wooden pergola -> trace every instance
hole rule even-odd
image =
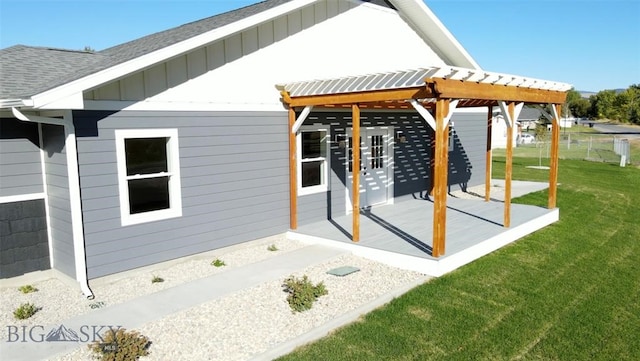
[[[440,67],[382,74],[376,74],[345,78],[294,83],[277,86],[281,93],[283,101],[289,109],[290,229],[297,230],[297,188],[296,135],[305,119],[313,108],[339,108],[350,109],[352,116],[352,137],[360,140],[360,109],[412,109],[418,112],[435,132],[435,144],[432,151],[434,164],[432,169],[433,199],[433,238],[432,257],[439,257],[445,253],[448,174],[448,149],[449,121],[456,108],[471,107],[487,107],[487,140],[486,155],[485,200],[490,201],[491,159],[491,130],[494,106],[500,107],[508,127],[513,127],[524,104],[551,105],[552,137],[548,208],[556,208],[558,168],[559,116],[570,85],[566,84],[470,69],[450,67]],[[504,215],[503,227],[510,227],[512,165],[513,149],[513,131],[507,131]],[[358,243],[360,236],[360,213],[359,172],[353,172],[352,200],[353,212],[352,240]],[[360,142],[353,142],[353,164],[360,164]]]

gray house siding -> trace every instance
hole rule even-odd
[[[74,247],[70,204],[69,181],[68,177],[64,127],[60,126],[42,124],[43,138],[43,148],[45,152],[45,170],[47,181],[47,191],[53,254],[54,268],[75,279],[76,274],[75,267]]]
[[[364,111],[361,115],[361,127],[393,127],[394,132],[391,136],[401,133],[406,137],[406,142],[394,142],[394,201],[399,202],[407,199],[425,198],[431,186],[431,144],[434,132],[417,113],[399,112],[372,112]],[[306,119],[305,124],[318,124],[331,125],[331,163],[330,190],[324,193],[298,196],[298,224],[305,224],[316,221],[331,218],[332,214],[344,215],[346,211],[346,150],[340,148],[335,141],[337,135],[344,135],[351,126],[351,113],[333,112],[314,112]],[[450,161],[449,184],[451,190],[482,184],[484,180],[486,133],[486,115],[479,113],[463,113],[452,116],[455,126],[453,130],[455,145],[449,153]]]
[[[0,121],[0,197],[30,194],[43,192],[42,177],[42,170],[40,153],[38,127],[37,124],[20,121],[16,119],[10,119],[2,118]]]
[[[288,193],[288,145],[286,112],[161,112],[124,111],[120,112],[74,112],[77,139],[88,274],[89,279],[280,233],[288,229],[289,212]],[[178,129],[182,201],[182,217],[126,226],[121,225],[117,175],[115,129]]]
[[[487,133],[487,113],[454,113],[451,120],[455,125],[452,127],[454,139],[453,141],[454,149],[450,150],[449,157],[450,166],[449,179],[451,190],[466,190],[466,186],[474,186],[484,184],[485,180]]]

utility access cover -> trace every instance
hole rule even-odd
[[[359,268],[351,266],[345,266],[337,268],[327,271],[327,274],[330,274],[336,276],[343,277],[361,270]]]

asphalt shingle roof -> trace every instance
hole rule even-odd
[[[89,52],[18,45],[0,50],[0,99],[9,99],[26,98],[67,83],[158,50],[262,12],[293,0],[267,0],[262,2],[156,33],[94,53]]]

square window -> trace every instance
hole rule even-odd
[[[116,130],[116,150],[120,197],[121,219],[122,226],[181,216],[181,195],[177,129],[151,129],[149,130]]]

